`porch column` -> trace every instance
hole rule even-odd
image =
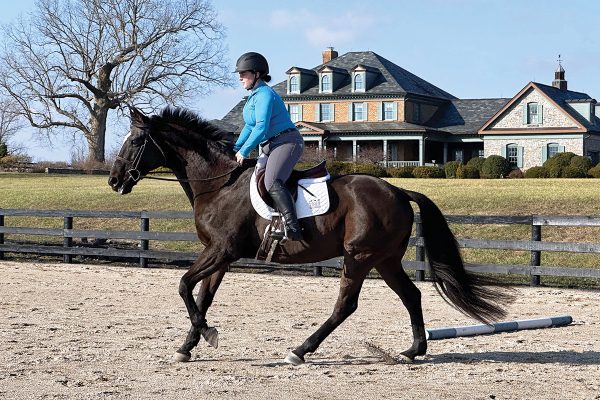
[[[355,140],[352,141],[353,145],[353,161],[356,162],[357,160],[358,155],[357,146],[357,141]]]
[[[419,140],[419,165],[422,166],[424,165],[425,143],[425,141],[423,137],[420,137]]]
[[[383,140],[383,162],[385,167],[389,166],[388,165],[388,153],[387,148],[388,142],[387,140]]]
[[[448,161],[448,143],[445,142],[443,145],[443,162],[445,165]]]

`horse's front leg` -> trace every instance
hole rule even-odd
[[[228,267],[232,260],[223,253],[212,251],[207,247],[188,271],[181,279],[179,288],[179,292],[186,306],[190,319],[192,325],[183,345],[177,351],[175,355],[175,360],[184,362],[189,360],[191,356],[191,351],[199,342],[201,336],[204,336],[210,344],[216,346],[217,334],[215,328],[208,328],[205,316],[208,309],[212,303],[217,290]],[[193,289],[199,281],[203,281],[196,301],[194,301],[193,294]]]

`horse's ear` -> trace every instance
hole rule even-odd
[[[130,117],[132,122],[136,124],[144,124],[147,120],[148,118],[140,111],[136,108],[132,106],[130,106]]]

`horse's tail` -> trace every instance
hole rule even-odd
[[[506,315],[503,306],[513,301],[513,296],[499,287],[492,288],[487,285],[498,285],[492,278],[470,273],[465,270],[459,248],[455,238],[449,227],[445,218],[433,201],[423,194],[402,189],[419,207],[422,224],[422,231],[426,253],[430,264],[436,289],[445,300],[465,314],[485,323],[500,319]]]

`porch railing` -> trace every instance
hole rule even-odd
[[[385,167],[408,167],[413,166],[415,167],[420,165],[418,160],[416,161],[382,161],[377,164],[384,166]]]

